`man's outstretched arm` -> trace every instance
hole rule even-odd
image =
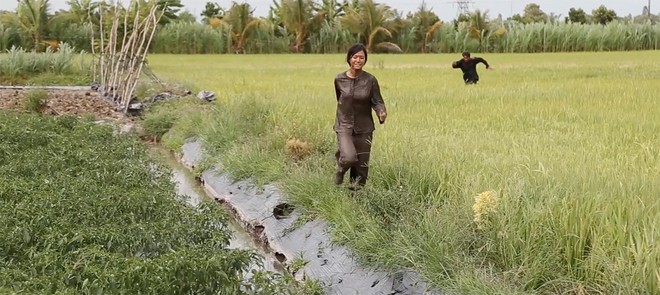
[[[484,64],[486,67],[486,69],[490,68],[490,66],[486,60],[482,58],[478,57],[476,58],[475,59],[478,64],[479,62]]]

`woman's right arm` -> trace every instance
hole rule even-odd
[[[340,91],[338,83],[336,78],[335,77],[334,84],[336,95],[337,102],[339,100],[341,93],[341,91]]]

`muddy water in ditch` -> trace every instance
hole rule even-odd
[[[228,248],[235,249],[247,249],[254,250],[262,256],[261,261],[262,266],[253,265],[251,269],[265,270],[282,273],[283,269],[280,262],[271,254],[265,251],[263,247],[254,241],[254,239],[247,233],[230,217],[227,224],[232,236]],[[177,194],[187,196],[188,203],[193,206],[197,206],[204,198],[208,198],[198,185],[194,178],[184,168],[170,163],[170,169],[172,172],[172,180],[176,185]]]

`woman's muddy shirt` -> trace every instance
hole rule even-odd
[[[353,133],[357,134],[373,132],[375,128],[371,110],[373,109],[377,112],[386,111],[385,105],[381,95],[379,85],[377,79],[368,72],[363,71],[355,78],[349,78],[345,71],[336,76],[334,82],[337,100],[337,110],[334,131],[344,133]]]

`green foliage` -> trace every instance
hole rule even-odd
[[[400,46],[406,52],[435,52],[452,53],[467,50],[478,52],[509,52],[514,53],[537,52],[608,51],[641,50],[654,50],[660,48],[660,25],[619,21],[610,22],[606,25],[556,22],[550,23],[538,22],[527,24],[511,21],[501,23],[488,20],[483,15],[478,19],[466,17],[465,22],[456,22],[455,27],[448,25],[429,31],[430,35],[424,35],[416,28],[407,28],[398,32],[397,39]],[[221,28],[213,29],[206,25],[194,23],[179,23],[169,25],[160,30],[155,39],[152,52],[157,53],[185,54],[206,53],[231,53],[229,31]],[[343,53],[351,45],[359,41],[358,37],[345,28],[341,23],[330,23],[326,22],[321,24],[318,32],[310,35],[308,51],[315,53]],[[280,31],[268,28],[255,29],[245,46],[245,53],[290,53],[289,37],[279,37]]]
[[[583,24],[587,22],[587,16],[584,10],[580,8],[576,9],[577,8],[571,8],[568,13],[568,17],[566,17],[566,22],[578,23]]]
[[[175,22],[166,25],[158,31],[154,38],[154,43],[152,47],[152,52],[172,54],[198,54],[202,53],[207,54],[222,53],[226,53],[228,40],[226,32],[220,29],[214,29],[210,26],[197,23]]]
[[[603,25],[607,24],[611,22],[617,18],[615,11],[608,9],[603,5],[600,5],[598,8],[592,11],[592,17],[595,23]]]
[[[157,141],[159,141],[165,133],[167,133],[174,124],[177,118],[172,114],[167,113],[163,112],[164,113],[153,113],[146,116],[142,122],[142,124],[145,134],[151,137]]]
[[[61,43],[59,51],[55,52],[48,50],[42,53],[33,52],[16,47],[12,47],[7,54],[0,54],[0,76],[5,77],[22,77],[31,76],[48,73],[55,75],[61,75],[74,74],[83,76],[88,74],[90,69],[89,64],[82,53],[76,54],[75,49],[65,43]]]
[[[206,24],[208,24],[209,20],[213,18],[219,18],[219,19],[223,17],[225,12],[223,8],[219,6],[219,4],[212,2],[206,2],[205,7],[205,9],[201,12],[200,16],[202,16],[202,22]]]
[[[303,52],[308,53],[342,53],[354,43],[362,42],[375,52],[404,52],[408,53],[431,52],[454,53],[466,50],[481,52],[545,52],[655,50],[660,48],[660,27],[657,16],[640,16],[618,18],[614,11],[602,6],[592,11],[593,15],[589,16],[580,8],[570,8],[565,21],[573,24],[559,24],[558,15],[545,13],[538,4],[528,3],[521,14],[514,14],[509,20],[487,19],[485,12],[478,15],[461,15],[453,20],[441,20],[422,3],[417,10],[404,15],[381,3],[370,1],[324,1],[316,0],[276,1],[271,5],[268,17],[254,17],[251,5],[244,3],[233,3],[227,9],[209,1],[203,11],[201,23],[196,22],[188,12],[180,12],[182,2],[158,0],[157,4],[166,11],[150,49],[150,53],[185,54],[247,53],[255,54]],[[23,5],[20,14],[6,12],[0,23],[0,49],[6,50],[12,47],[45,49],[46,43],[54,41],[64,42],[91,52],[90,22],[98,23],[97,3],[92,1],[70,1],[70,11],[59,11],[51,15],[44,12],[48,5],[34,5],[32,11]],[[555,33],[552,39],[547,39],[546,30]],[[632,39],[623,46],[618,45],[622,39]]]
[[[488,38],[487,51],[516,53],[527,52],[563,52],[586,51],[617,51],[640,50],[652,50],[660,48],[660,25],[626,23],[614,21],[604,26],[597,24],[561,23],[548,24],[544,23],[523,24],[517,23],[507,23],[504,27],[506,34],[501,37]]]
[[[50,85],[57,86],[83,86],[92,84],[91,74],[66,74],[42,73],[44,74],[32,75],[28,76],[27,78],[19,77],[16,79],[14,85],[29,85],[46,86]]]
[[[145,146],[134,138],[117,134],[108,126],[100,126],[71,117],[54,118],[0,113],[0,211],[0,293],[39,294],[48,293],[69,294],[268,294],[266,290],[278,290],[278,294],[307,294],[304,286],[297,286],[289,277],[261,271],[248,272],[250,265],[260,263],[254,252],[227,248],[230,236],[226,228],[226,213],[212,202],[204,202],[198,207],[190,206],[178,199],[166,168],[156,164],[148,154]]]
[[[524,14],[522,16],[522,21],[525,23],[536,23],[548,21],[547,20],[548,17],[546,13],[541,10],[540,5],[539,5],[535,3],[530,3],[525,6],[524,10]]]
[[[26,92],[26,96],[24,102],[24,109],[30,112],[38,113],[41,112],[42,107],[47,103],[48,93],[44,90],[31,90]]]
[[[302,258],[296,258],[288,266],[291,272],[295,273],[302,269],[303,267],[309,263],[309,261],[305,260]]]

